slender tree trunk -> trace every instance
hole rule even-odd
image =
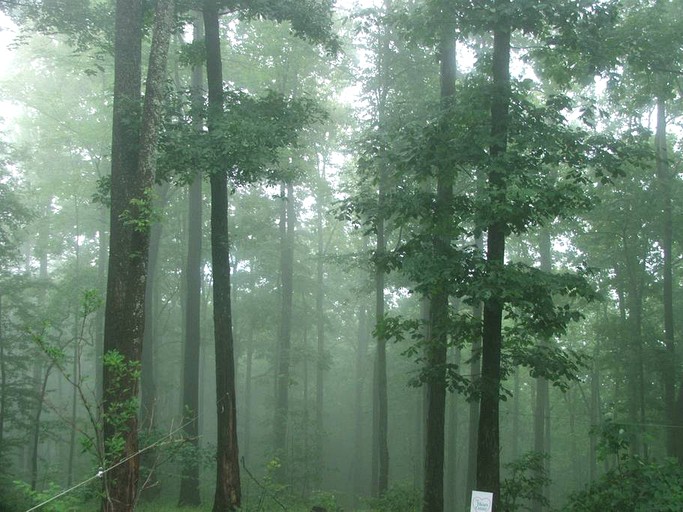
[[[183,406],[184,430],[186,441],[191,447],[190,453],[197,453],[199,446],[199,430],[198,419],[200,412],[199,390],[200,384],[201,311],[202,277],[202,173],[198,170],[189,188],[188,203],[188,244],[185,274],[185,337],[183,363]],[[199,485],[200,467],[196,456],[183,461],[183,465],[178,502],[179,506],[199,506],[201,502]],[[199,114],[203,105],[203,66],[193,66],[191,80],[194,123],[198,131],[202,129],[203,120]],[[204,35],[201,20],[195,19],[193,26],[193,41],[203,41]]]
[[[366,369],[365,363],[369,344],[368,334],[368,326],[367,309],[365,305],[360,305],[358,311],[358,341],[355,366],[354,422],[354,450],[355,454],[351,463],[350,471],[352,476],[352,480],[354,499],[354,504],[357,505],[358,497],[365,495],[367,490],[364,484],[363,468],[365,467],[365,451],[363,420],[363,393],[365,381]]]
[[[667,420],[672,427],[667,430],[667,454],[672,457],[676,456],[677,438],[681,438],[680,429],[676,428],[678,421],[676,410],[676,363],[674,324],[672,251],[673,237],[672,200],[671,193],[673,182],[671,173],[669,169],[667,145],[666,104],[663,96],[658,96],[657,101],[656,149],[656,164],[657,176],[660,186],[660,195],[662,203],[662,225],[661,248],[663,255],[663,290],[664,336],[665,352],[663,364],[664,384],[664,398]]]
[[[253,327],[251,327],[249,332],[245,368],[245,378],[244,405],[243,409],[244,420],[243,457],[249,464],[251,454],[252,406],[253,398],[252,386],[253,376],[253,356],[254,352],[253,341]]]
[[[382,496],[388,490],[389,464],[388,435],[388,404],[386,354],[386,340],[380,332],[376,337],[375,384],[375,398],[373,402],[376,408],[375,434],[372,439],[377,442],[373,446],[376,471],[373,475],[373,495]],[[385,314],[385,301],[384,297],[385,281],[385,272],[383,260],[386,248],[384,236],[384,220],[379,212],[377,220],[377,236],[376,257],[378,261],[375,271],[375,292],[376,296],[375,313],[376,322],[381,322]],[[381,169],[380,174],[379,195],[380,207],[378,211],[381,212],[385,189],[385,170]]]
[[[444,476],[446,381],[447,346],[450,323],[448,282],[442,281],[435,284],[435,290],[429,297],[429,330],[425,347],[428,376],[426,381],[427,397],[427,412],[425,450],[423,500],[422,512],[442,512],[444,508],[443,486]],[[453,199],[453,170],[445,167],[438,170],[435,212],[434,217],[433,251],[437,259],[449,257],[452,234],[452,217],[450,213]],[[450,107],[455,95],[456,63],[455,22],[445,22],[442,31],[440,44],[441,82],[441,95],[442,107],[445,111]]]
[[[468,435],[467,485],[466,486],[467,492],[465,498],[465,506],[469,508],[471,492],[476,489],[477,467],[477,458],[479,411],[480,400],[478,396],[469,398]],[[470,370],[471,380],[474,386],[479,386],[481,370],[481,334],[479,333],[472,344],[470,362]],[[480,326],[482,321],[483,309],[481,304],[476,304],[472,309],[473,318]],[[483,242],[480,235],[477,239],[477,247],[483,247]]]
[[[287,440],[289,417],[289,392],[291,364],[291,330],[293,295],[293,287],[294,213],[293,185],[282,183],[280,188],[282,201],[280,223],[281,248],[280,273],[281,308],[280,325],[278,340],[278,367],[276,385],[277,390],[274,423],[274,450],[280,459],[281,465],[279,476],[281,480],[287,475],[291,476],[287,452]]]
[[[228,185],[227,174],[222,170],[213,169],[210,176],[211,198],[211,226],[215,359],[216,369],[217,425],[217,462],[216,485],[213,507],[213,512],[222,512],[239,509],[241,498],[236,409],[234,344],[232,327],[228,216]],[[218,6],[215,0],[205,0],[203,6],[209,110],[208,115],[209,131],[215,130],[223,115],[223,86]]]
[[[39,460],[38,451],[41,427],[41,418],[47,392],[47,386],[53,363],[50,361],[41,377],[41,382],[37,397],[38,403],[32,423],[33,429],[32,435],[31,466],[31,490],[37,490],[38,474],[38,462]]]
[[[449,403],[448,440],[447,453],[448,453],[446,474],[447,490],[445,510],[458,510],[459,501],[462,501],[459,495],[460,490],[458,472],[458,443],[460,435],[459,420],[459,414],[460,402],[458,393],[451,393]],[[456,368],[459,368],[461,363],[461,349],[457,346],[452,349],[453,354],[452,361]]]
[[[520,430],[520,421],[521,383],[519,366],[513,369],[513,385],[512,408],[512,417],[511,421],[512,425],[511,429],[512,433],[511,438],[511,451],[510,458],[514,461],[518,459],[519,455],[519,439],[521,435]]]
[[[550,435],[549,414],[549,385],[548,380],[543,377],[536,378],[536,397],[534,413],[534,451],[540,454],[548,454],[549,448],[546,438]],[[552,268],[551,243],[551,238],[547,229],[542,229],[539,237],[540,269],[545,272],[551,272]],[[539,512],[544,509],[543,502],[538,500],[533,503],[533,512]],[[547,346],[552,342],[548,339],[540,341],[542,346]],[[547,498],[548,491],[547,486],[539,491]],[[543,461],[543,466],[546,473],[548,468],[547,461]]]
[[[99,307],[95,315],[95,335],[94,339],[95,349],[95,398],[100,411],[103,398],[103,363],[105,307]],[[108,238],[106,230],[107,219],[106,212],[103,207],[100,211],[100,229],[98,241],[98,277],[97,282],[98,289],[103,297],[106,292],[106,274],[108,262]]]
[[[326,366],[325,347],[325,327],[324,302],[325,292],[324,269],[324,247],[322,186],[325,181],[325,160],[318,164],[320,171],[318,192],[316,199],[316,220],[317,250],[316,273],[317,286],[316,291],[316,326],[317,344],[316,379],[316,393],[315,462],[317,483],[320,484],[324,466],[323,460],[324,436],[324,423],[323,419],[324,405],[324,379]]]
[[[145,290],[145,308],[144,331],[141,362],[141,396],[140,427],[142,431],[153,434],[156,429],[156,403],[158,394],[156,385],[155,348],[157,335],[156,330],[159,295],[156,283],[158,271],[159,255],[162,233],[162,224],[158,222],[151,226],[147,270],[147,278]],[[156,477],[155,465],[157,465],[158,451],[153,447],[142,453],[140,463],[145,476],[140,491],[142,498],[147,501],[152,501],[160,495],[160,483]],[[157,211],[165,207],[170,184],[166,181],[163,185],[155,187],[159,197],[153,201]]]
[[[77,407],[78,393],[77,386],[81,384],[80,366],[81,344],[82,341],[80,331],[80,301],[74,309],[73,340],[73,356],[71,377],[73,381],[71,397],[71,407],[69,445],[67,468],[67,487],[71,487],[73,480],[74,464],[76,448],[77,420]],[[80,272],[80,230],[78,218],[78,205],[77,201],[75,205],[76,217],[76,228],[77,235],[74,249],[75,251],[75,261],[76,275],[78,276]]]
[[[0,291],[0,453],[5,453],[4,448],[4,427],[6,415],[8,394],[7,377],[7,366],[5,354],[5,336],[3,320],[2,298],[2,294]]]
[[[500,483],[499,397],[501,376],[502,322],[503,303],[499,297],[493,296],[484,303],[482,343],[481,400],[478,438],[477,486],[480,490],[494,493],[494,512],[499,501]],[[491,101],[491,140],[490,155],[493,162],[488,174],[488,193],[494,196],[493,200],[504,201],[505,180],[502,162],[507,148],[508,116],[510,89],[510,46],[511,28],[509,16],[506,11],[510,9],[510,0],[496,0],[495,7],[498,17],[494,30],[492,68],[493,90]],[[501,220],[496,220],[488,226],[487,253],[488,272],[495,274],[504,271],[505,239],[505,223]]]

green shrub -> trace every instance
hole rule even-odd
[[[374,512],[418,512],[421,508],[422,502],[422,498],[420,490],[406,484],[391,487],[386,493],[379,498],[369,500],[368,503]]]
[[[683,512],[683,468],[673,460],[668,460],[662,463],[644,461],[638,457],[622,456],[619,466],[604,475],[585,490],[572,495],[563,512],[601,512],[607,510],[618,510],[622,512]]]

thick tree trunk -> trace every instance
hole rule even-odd
[[[477,483],[478,490],[492,492],[494,496],[494,511],[499,501],[500,483],[499,399],[501,376],[502,322],[503,304],[499,297],[493,296],[484,303],[482,343],[481,398],[478,438]],[[494,201],[505,201],[505,186],[503,162],[507,146],[508,116],[510,89],[510,45],[511,29],[508,11],[510,7],[510,0],[496,0],[495,7],[498,17],[494,30],[492,69],[493,93],[491,100],[491,141],[490,154],[493,162],[488,174],[488,193],[492,195]],[[493,274],[504,271],[505,239],[505,223],[501,220],[496,220],[488,227],[487,254],[488,271]]]
[[[284,483],[284,477],[291,474],[287,454],[287,440],[289,417],[289,394],[291,363],[291,332],[293,297],[294,221],[294,206],[293,187],[291,183],[286,184],[282,183],[280,188],[282,201],[280,223],[280,240],[281,244],[280,267],[281,314],[278,341],[278,364],[276,384],[276,403],[274,421],[274,451],[280,459],[281,465],[278,475],[280,480]]]
[[[141,65],[142,7],[140,0],[117,0],[116,7],[114,61],[115,70],[112,146],[111,202],[110,219],[110,247],[104,334],[104,358],[119,353],[126,363],[136,366],[128,370],[104,363],[103,390],[104,435],[106,463],[111,465],[132,457],[103,476],[104,489],[103,508],[104,512],[132,511],[136,498],[139,467],[136,412],[122,417],[121,409],[132,406],[137,398],[138,380],[135,376],[140,359],[144,321],[144,293],[147,250],[147,232],[143,229],[134,236],[132,226],[122,222],[123,215],[130,210],[132,198],[139,199],[143,196],[145,184],[138,174]],[[119,439],[124,443],[123,451],[112,453],[107,447]]]
[[[423,512],[442,512],[444,505],[443,485],[444,477],[446,380],[447,346],[450,323],[448,283],[442,280],[436,284],[429,298],[429,330],[425,345],[426,365],[428,376],[426,381],[427,397],[427,409],[424,470]],[[452,221],[451,210],[453,198],[453,170],[445,167],[438,170],[435,212],[433,224],[433,249],[436,259],[448,258],[452,235]],[[456,61],[455,23],[445,22],[440,40],[441,86],[442,109],[448,110],[455,95]]]
[[[228,210],[228,181],[225,171],[213,168],[210,177],[211,199],[211,227],[215,358],[216,370],[217,442],[217,460],[216,487],[212,512],[222,512],[239,509],[241,498],[236,409],[234,349],[231,309]],[[218,6],[215,0],[205,0],[203,6],[209,110],[208,124],[209,130],[215,130],[223,115],[223,86]]]
[[[198,169],[189,190],[188,201],[188,244],[185,274],[185,337],[183,361],[183,404],[184,432],[186,441],[192,448],[191,453],[195,453],[199,446],[199,436],[198,419],[200,412],[199,389],[201,330],[200,324],[202,272],[202,176]],[[178,502],[179,506],[199,506],[201,502],[199,485],[200,467],[195,457],[192,459],[183,461],[183,465]],[[195,66],[192,70],[191,83],[193,107],[197,113],[203,105],[203,66]],[[194,22],[193,41],[201,41],[204,37],[202,23],[197,18]],[[199,131],[204,121],[195,113],[194,123]]]
[[[143,115],[139,131],[135,127],[140,118],[139,107],[141,71],[142,6],[139,0],[118,0],[116,7],[114,108],[112,144],[111,232],[104,343],[105,356],[121,355],[120,362],[104,364],[104,431],[106,462],[111,469],[105,473],[104,484],[103,510],[107,512],[132,511],[136,502],[139,468],[136,404],[138,391],[138,373],[141,356],[144,325],[144,304],[152,190],[154,178],[158,132],[161,120],[166,74],[166,63],[173,13],[173,1],[163,0],[157,4],[149,62]],[[114,450],[112,446],[122,446],[123,450]]]

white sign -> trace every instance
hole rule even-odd
[[[470,512],[492,512],[493,508],[493,493],[481,491],[472,491],[471,504]]]

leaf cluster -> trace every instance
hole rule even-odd
[[[220,118],[215,120],[211,131],[196,126],[197,112],[187,115],[190,109],[187,101],[177,110],[168,114],[165,129],[161,136],[159,173],[167,179],[171,178],[183,182],[190,182],[198,172],[209,174],[217,172],[226,172],[235,184],[242,185],[262,180],[277,181],[284,178],[276,171],[282,149],[296,145],[299,134],[309,126],[323,120],[326,114],[315,100],[308,98],[288,98],[272,91],[261,97],[257,97],[245,91],[226,89],[224,96],[224,110]],[[205,118],[205,108],[198,114],[199,118]]]
[[[333,27],[333,0],[227,0],[222,3],[229,12],[237,12],[242,19],[266,19],[278,22],[290,21],[292,32],[297,36],[314,44],[320,44],[333,56],[341,50],[341,43]]]

